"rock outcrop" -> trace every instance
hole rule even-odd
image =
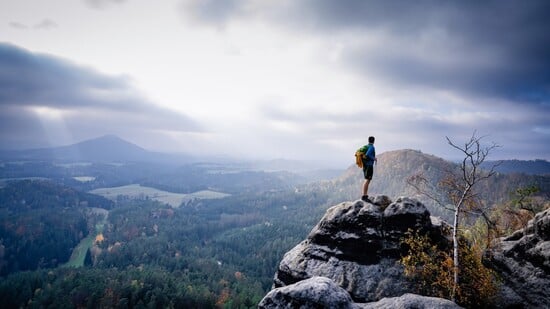
[[[312,277],[289,286],[278,288],[270,291],[258,305],[259,308],[324,308],[355,308],[355,305],[349,294],[330,279],[323,277]]]
[[[269,292],[259,304],[258,308],[263,309],[295,308],[308,309],[328,308],[335,309],[380,309],[384,308],[403,309],[431,309],[435,308],[450,309],[461,308],[451,301],[439,298],[429,297],[412,294],[405,294],[399,297],[385,298],[377,302],[363,303],[355,303],[346,291],[329,278],[321,277],[313,277],[291,285],[275,289]]]
[[[307,304],[304,308],[309,308],[310,304],[332,304],[326,308],[354,308],[368,302],[375,307],[359,307],[363,308],[382,308],[374,306],[374,302],[380,301],[407,304],[397,308],[425,308],[418,304],[432,299],[410,295],[405,298],[400,297],[414,290],[404,275],[403,268],[398,261],[402,251],[401,239],[409,229],[420,231],[429,235],[433,242],[442,248],[449,248],[451,244],[446,235],[447,226],[440,221],[432,218],[424,205],[415,199],[402,197],[393,202],[386,196],[375,196],[371,202],[347,202],[331,207],[305,240],[285,254],[279,266],[274,279],[274,288],[261,303],[264,308],[275,308],[268,304],[278,302],[282,306],[285,302]],[[332,293],[340,294],[349,294],[349,298],[337,296],[343,302],[336,304],[328,295]],[[305,297],[308,293],[325,296]]]
[[[524,229],[517,231],[508,237],[500,239],[496,246],[485,253],[484,264],[498,272],[503,280],[500,293],[499,306],[503,308],[550,308],[550,209],[536,215]]]

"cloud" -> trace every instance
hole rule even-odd
[[[14,21],[13,21],[9,23],[9,26],[15,29],[24,30],[28,29],[28,26],[22,23]]]
[[[84,0],[87,6],[94,9],[104,9],[112,4],[122,4],[127,1],[125,0]]]
[[[34,28],[37,29],[47,29],[45,30],[52,29],[58,27],[58,24],[54,21],[50,19],[46,18],[40,22],[34,25]]]
[[[408,87],[431,88],[475,96],[506,99],[538,105],[543,103],[548,104],[550,96],[550,20],[546,14],[550,9],[550,2],[542,0],[523,2],[510,1],[444,2],[434,0],[414,1],[370,1],[307,0],[303,1],[248,1],[230,2],[220,7],[216,1],[186,1],[186,6],[196,19],[207,25],[229,24],[233,21],[248,19],[262,20],[292,33],[305,33],[330,40],[340,47],[340,65],[367,78],[374,77],[388,81],[397,87]]]
[[[380,151],[409,148],[416,149],[447,158],[455,159],[460,155],[448,147],[444,137],[448,136],[458,143],[468,140],[475,129],[481,135],[488,135],[486,142],[495,142],[503,146],[493,153],[492,159],[507,158],[521,158],[525,159],[542,158],[548,159],[548,145],[550,138],[548,131],[540,128],[548,128],[548,113],[535,109],[526,109],[523,105],[509,103],[503,104],[503,111],[484,106],[470,107],[453,102],[444,107],[416,102],[408,105],[393,103],[369,101],[361,107],[353,109],[343,108],[339,111],[325,110],[321,107],[298,110],[288,109],[283,102],[271,102],[261,107],[259,116],[266,128],[270,129],[272,136],[267,140],[276,141],[292,138],[296,148],[301,149],[303,153],[308,153],[305,149],[318,149],[327,157],[343,159],[346,154],[345,150],[353,149],[366,141],[367,136],[376,135]]]
[[[200,132],[201,128],[197,122],[182,114],[155,105],[138,95],[128,78],[119,76],[108,76],[97,72],[92,69],[79,66],[62,59],[42,54],[36,54],[9,44],[0,44],[0,98],[1,122],[0,148],[20,148],[45,143],[48,130],[52,131],[50,136],[57,136],[60,140],[52,142],[55,144],[66,143],[109,133],[123,132],[136,135],[162,131],[185,132]],[[21,144],[23,140],[29,140],[25,145]],[[66,131],[64,136],[60,134],[62,130]]]
[[[54,21],[48,18],[44,18],[44,19],[37,23],[31,28],[37,30],[50,30],[58,27],[58,24]],[[10,27],[15,29],[22,30],[26,30],[31,29],[29,26],[23,23],[15,21],[13,21],[9,23]]]
[[[459,141],[468,139],[475,128],[505,146],[499,151],[509,157],[527,158],[535,156],[548,158],[550,105],[550,20],[547,13],[550,9],[550,2],[541,0],[525,2],[510,1],[446,2],[433,0],[409,1],[315,0],[293,1],[249,1],[245,0],[219,14],[200,13],[200,3],[196,1],[185,1],[190,8],[184,18],[192,14],[194,22],[207,27],[218,27],[222,23],[228,33],[256,25],[277,30],[285,35],[315,44],[320,47],[311,55],[323,67],[330,68],[334,74],[354,76],[354,82],[364,85],[364,89],[352,93],[357,97],[340,103],[342,110],[322,110],[314,108],[286,108],[284,100],[291,96],[282,92],[280,101],[259,108],[260,117],[265,117],[264,123],[280,136],[307,136],[318,141],[345,143],[340,149],[348,147],[359,140],[357,136],[371,133],[380,136],[380,142],[390,149],[409,147],[447,156],[445,134]],[[356,100],[364,100],[364,104],[356,104]]]
[[[243,13],[246,1],[232,0],[221,1],[213,0],[190,0],[188,1],[184,1],[180,7],[180,10],[182,14],[195,20],[212,25],[222,29],[229,20]]]
[[[548,156],[550,107],[549,94],[548,21],[545,17],[549,4],[541,1],[497,1],[469,2],[416,1],[242,0],[217,1],[177,0],[167,5],[144,1],[96,1],[79,3],[78,9],[67,8],[54,14],[59,28],[48,40],[35,27],[40,19],[17,24],[23,14],[13,14],[12,28],[27,28],[27,32],[11,30],[9,40],[61,55],[111,71],[128,73],[133,77],[106,75],[59,58],[1,45],[0,80],[0,124],[1,146],[21,145],[20,141],[9,136],[21,131],[21,136],[36,132],[38,142],[65,133],[64,139],[78,140],[103,134],[117,134],[148,149],[147,143],[160,142],[159,134],[201,151],[253,154],[264,153],[280,156],[287,154],[309,158],[312,150],[320,150],[323,157],[347,162],[350,149],[354,149],[371,134],[377,136],[378,150],[412,148],[439,155],[446,149],[445,135],[460,141],[468,139],[474,129],[501,144],[511,157],[526,158]],[[101,16],[104,27],[86,41],[96,42],[83,50],[79,42],[97,21],[97,12],[83,7],[86,3],[91,8],[127,9]],[[202,120],[202,128],[194,120],[152,103],[170,106]],[[137,91],[133,85],[138,85],[156,101],[151,102]],[[67,28],[76,15],[83,22]],[[130,28],[141,35],[127,35]]]

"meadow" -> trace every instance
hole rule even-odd
[[[139,185],[140,184],[132,184],[123,186],[106,188],[99,188],[91,191],[88,193],[96,194],[115,201],[120,196],[127,197],[131,199],[147,199],[147,198],[167,204],[174,208],[176,208],[187,202],[197,199],[215,199],[227,197],[229,194],[207,190],[202,190],[188,194],[168,192],[153,188]]]

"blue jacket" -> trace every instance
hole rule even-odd
[[[363,161],[364,165],[371,166],[375,165],[374,164],[376,155],[375,154],[375,148],[373,144],[367,144],[368,148],[367,151],[365,155],[365,159]]]

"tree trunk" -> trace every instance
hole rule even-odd
[[[458,206],[455,210],[453,228],[453,233],[452,237],[453,237],[453,272],[454,276],[452,294],[451,299],[452,297],[452,301],[455,301],[456,296],[456,292],[458,285],[459,275],[458,277],[459,263],[459,258],[458,254],[459,252],[458,247],[459,249],[458,242],[458,229],[459,209]]]

